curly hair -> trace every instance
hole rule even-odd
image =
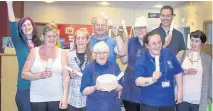
[[[56,24],[52,22],[48,23],[43,27],[43,35],[46,35],[48,33],[46,32],[52,31],[58,35],[59,35],[58,30],[56,27]]]

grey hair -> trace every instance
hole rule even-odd
[[[93,47],[93,52],[103,52],[103,51],[106,47],[106,51],[109,52],[109,48],[107,44],[103,41],[96,43]]]

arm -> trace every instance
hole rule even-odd
[[[7,5],[8,13],[8,17],[10,22],[15,22],[15,18],[13,8],[13,1],[6,1]]]
[[[86,66],[85,70],[84,68],[81,84],[81,86],[80,90],[82,94],[86,96],[91,94],[95,92],[95,86],[92,86],[92,81],[91,70],[90,72],[91,68],[90,70],[91,67],[88,66],[90,65]]]
[[[177,85],[177,103],[181,103],[183,98],[183,77],[181,73],[177,74],[176,73],[175,77]]]
[[[120,60],[121,59],[121,61],[123,64],[126,64],[128,62],[128,53],[130,52],[128,50],[130,46],[129,46],[129,42],[128,39],[123,42],[125,43],[126,54],[124,56],[121,56]],[[124,35],[125,36],[125,35]],[[126,37],[125,38],[126,38]]]
[[[116,47],[114,49],[115,53],[120,56],[125,56],[126,52],[126,47],[125,47],[127,42],[123,42],[127,40],[125,38],[124,41],[122,39],[120,35],[119,34],[119,26],[116,24],[114,24],[112,30],[114,34],[115,36],[116,34],[116,39],[115,37],[116,41]]]
[[[10,29],[11,39],[17,51],[18,48],[18,50],[22,50],[22,47],[20,47],[20,44],[23,43],[20,38],[19,35],[18,27],[15,21],[15,18],[13,8],[13,1],[6,1],[7,5],[8,13],[8,17],[10,22],[9,26],[10,24]]]
[[[162,73],[159,71],[154,71],[152,75],[152,77],[138,77],[135,81],[136,86],[139,86],[144,87],[149,86],[155,83],[156,81],[157,83],[157,81],[161,76]]]
[[[155,83],[157,81],[154,81],[152,77],[138,77],[135,81],[136,86],[139,86],[144,87],[149,86]]]
[[[61,61],[62,65],[62,71],[63,85],[63,96],[60,102],[59,107],[59,108],[64,109],[66,109],[68,104],[68,95],[69,83],[69,79],[70,81],[68,70],[67,70],[63,67],[68,65],[68,59],[67,55],[65,51],[61,49],[62,51],[62,57],[61,55],[62,59]]]
[[[124,42],[120,36],[118,36],[114,39],[116,39],[116,44],[117,44],[114,50],[117,55],[121,56],[125,56],[126,52],[127,52],[126,49],[126,44],[128,44]]]
[[[63,84],[64,94],[63,94],[65,98],[68,98],[68,94],[69,84],[70,79],[68,69],[67,71],[64,67],[63,69],[64,66],[68,66],[68,60],[67,55],[65,51],[61,49],[62,51],[62,72]]]
[[[31,73],[31,69],[34,61],[35,55],[35,48],[31,50],[29,55],[28,56],[23,68],[22,73],[22,78],[28,80],[32,80],[30,81],[35,80],[42,79],[43,78],[42,73],[42,72],[35,74]]]

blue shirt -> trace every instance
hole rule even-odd
[[[17,24],[14,22],[10,22],[10,29],[11,39],[14,45],[16,52],[16,54],[18,62],[18,88],[20,88],[29,89],[30,87],[30,81],[22,79],[21,74],[22,74],[22,70],[28,55],[30,50],[29,49],[27,45],[25,44],[24,43],[21,39],[19,35],[18,28]]]
[[[124,80],[124,85],[122,95],[122,99],[136,103],[140,103],[141,93],[140,87],[136,86],[135,83],[133,76],[134,74],[134,66],[137,59],[144,51],[144,45],[141,45],[141,44],[138,37],[133,37],[128,40],[128,63],[127,67],[125,71]]]
[[[118,92],[114,90],[110,92],[98,91],[96,91],[91,94],[87,96],[86,107],[86,111],[121,111],[120,100],[118,96]],[[83,72],[82,82],[81,83],[81,87],[80,91],[82,92],[86,87],[94,86],[96,84],[96,80],[98,76],[105,74],[114,74],[117,76],[120,72],[119,66],[116,64],[111,63],[113,62],[107,61],[108,62],[104,65],[100,65],[94,60],[93,62],[86,66],[86,67]],[[120,79],[119,84],[123,85],[122,84],[122,79]]]
[[[116,53],[114,52],[114,48],[115,48],[117,44],[115,38],[107,37],[106,39],[102,40],[97,40],[93,35],[91,38],[89,48],[91,52],[93,50],[93,46],[97,43],[101,41],[103,41],[108,45],[109,49],[109,56],[108,60],[112,62],[116,62]]]
[[[170,43],[167,47],[167,48],[171,49],[176,55],[179,51],[183,50],[187,49],[186,48],[184,41],[184,39],[182,33],[175,29],[173,29],[172,35],[172,39]],[[165,42],[165,38],[167,34],[161,25],[160,23],[160,26],[158,28],[154,29],[154,30],[159,32],[161,37],[162,43],[163,45]]]
[[[175,104],[174,85],[174,76],[177,74],[182,72],[183,71],[180,64],[177,59],[176,57],[171,50],[164,48],[162,48],[159,62],[160,62],[160,70],[162,74],[160,78],[157,81],[157,82],[149,86],[145,87],[141,87],[141,92],[142,96],[141,98],[141,102],[148,105],[156,107],[165,107],[174,106]],[[155,70],[155,62],[154,64],[155,59],[152,57],[151,56],[148,50],[146,50],[138,59],[135,65],[135,80],[139,77],[152,77],[153,73]],[[162,82],[169,81],[170,83],[170,87],[162,88]]]

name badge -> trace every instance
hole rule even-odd
[[[163,81],[162,83],[162,87],[165,88],[170,87],[170,81]]]

